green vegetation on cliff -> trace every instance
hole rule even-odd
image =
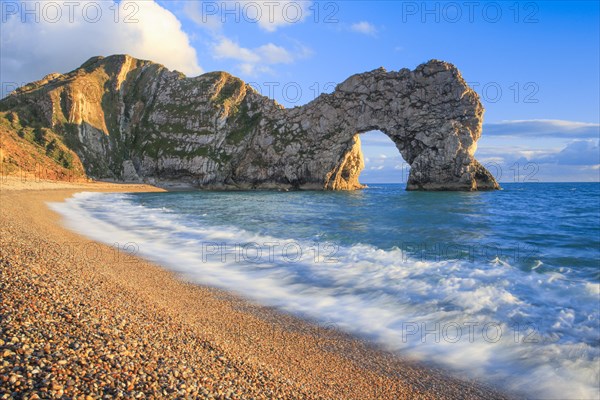
[[[83,166],[75,152],[65,145],[61,134],[45,127],[23,125],[15,112],[0,112],[0,168],[2,174],[32,174],[41,179],[80,179],[85,177]]]

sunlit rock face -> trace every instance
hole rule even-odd
[[[120,55],[92,58],[75,71],[64,75],[54,74],[24,87],[0,102],[0,110],[15,112],[23,124],[40,124],[56,133],[79,156],[89,177],[134,181],[183,182],[199,187],[252,189],[261,188],[351,190],[363,187],[358,178],[364,166],[358,134],[378,129],[389,136],[411,168],[407,186],[408,190],[478,190],[499,188],[491,174],[475,160],[474,154],[481,132],[483,109],[476,93],[468,87],[457,69],[450,64],[435,60],[419,66],[413,71],[406,69],[390,72],[380,69],[352,76],[337,86],[333,93],[322,95],[304,106],[286,109],[255,91],[241,80],[223,72],[211,72],[191,79],[151,62]]]

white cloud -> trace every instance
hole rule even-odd
[[[523,181],[529,179],[537,179],[541,181],[598,181],[600,177],[593,167],[600,163],[600,150],[598,142],[600,135],[600,124],[594,123],[562,120],[532,119],[504,121],[483,125],[483,134],[476,156],[500,181]]]
[[[285,48],[269,43],[260,47],[256,50],[266,62],[270,64],[284,63],[285,64],[291,63],[293,61],[293,57]]]
[[[214,53],[214,57],[220,59],[232,59],[243,62],[247,64],[252,64],[256,63],[260,61],[260,56],[256,52],[246,48],[241,47],[240,45],[227,38],[223,38],[213,47]]]
[[[188,36],[182,29],[180,21],[172,13],[153,1],[125,1],[118,3],[111,1],[94,2],[85,0],[84,2],[53,2],[55,9],[45,8],[47,3],[39,2],[41,19],[37,24],[30,21],[22,22],[20,9],[13,15],[8,16],[7,21],[2,23],[2,57],[0,64],[4,82],[15,82],[19,85],[38,79],[51,72],[66,72],[77,67],[92,56],[118,54],[129,54],[137,58],[148,59],[162,64],[171,69],[175,69],[189,75],[197,75],[203,71],[198,63],[196,51],[190,44]],[[55,13],[56,8],[61,14]]]
[[[362,22],[355,23],[351,25],[350,29],[355,32],[367,35],[374,36],[377,32],[377,28],[376,30],[375,26],[370,23],[365,21],[360,21]]]
[[[291,51],[283,47],[270,43],[251,49],[240,46],[237,42],[223,36],[221,36],[213,47],[213,56],[218,59],[229,59],[241,62],[237,66],[238,70],[244,74],[252,76],[262,73],[271,73],[274,71],[268,66],[279,64],[289,64],[300,58],[306,57],[310,52],[303,48],[297,51]]]
[[[540,181],[554,182],[579,181],[598,181],[600,177],[594,168],[600,163],[600,155],[599,140],[571,140],[557,147],[551,146],[527,148],[521,144],[507,143],[503,146],[495,147],[483,147],[477,152],[476,157],[497,179],[503,182],[517,182]],[[538,141],[538,147],[547,144],[543,141]]]
[[[600,161],[600,150],[598,140],[576,140],[569,144],[558,153],[550,157],[548,161],[554,161],[562,165],[597,165]]]
[[[214,58],[220,60],[233,60],[238,62],[232,69],[246,76],[254,77],[260,74],[276,75],[272,66],[278,64],[290,64],[299,59],[306,58],[312,55],[312,51],[301,43],[292,40],[293,46],[287,48],[270,42],[256,47],[245,47],[236,40],[229,37],[226,33],[226,25],[235,23],[254,24],[259,28],[272,33],[280,27],[301,22],[309,15],[310,1],[270,1],[242,0],[234,2],[186,2],[183,8],[184,15],[199,26],[207,29],[208,37],[205,43]]]

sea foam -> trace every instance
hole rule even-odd
[[[190,219],[168,209],[147,207],[137,204],[126,194],[79,193],[62,203],[51,203],[51,208],[61,214],[69,228],[94,240],[135,250],[136,254],[181,274],[192,281],[233,291],[264,304],[336,327],[343,331],[367,338],[389,349],[426,362],[434,362],[458,374],[480,379],[537,398],[598,398],[600,347],[598,340],[598,284],[567,279],[560,273],[529,273],[498,259],[481,262],[411,260],[399,249],[384,250],[364,244],[341,246],[261,235],[233,226],[208,226],[200,219]]]

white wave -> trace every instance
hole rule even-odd
[[[203,225],[203,215],[190,219],[164,209],[154,209],[137,205],[125,194],[80,193],[62,203],[52,203],[51,207],[63,216],[68,227],[95,240],[110,244],[136,243],[140,255],[186,276],[195,282],[231,290],[271,306],[337,326],[345,331],[369,338],[395,351],[399,351],[421,360],[434,360],[460,373],[465,373],[538,398],[598,398],[600,353],[598,295],[600,286],[596,283],[569,281],[560,273],[524,272],[499,259],[484,263],[446,261],[428,262],[410,259],[399,249],[387,251],[363,244],[336,248],[319,244],[258,235],[232,226],[219,227]]]

